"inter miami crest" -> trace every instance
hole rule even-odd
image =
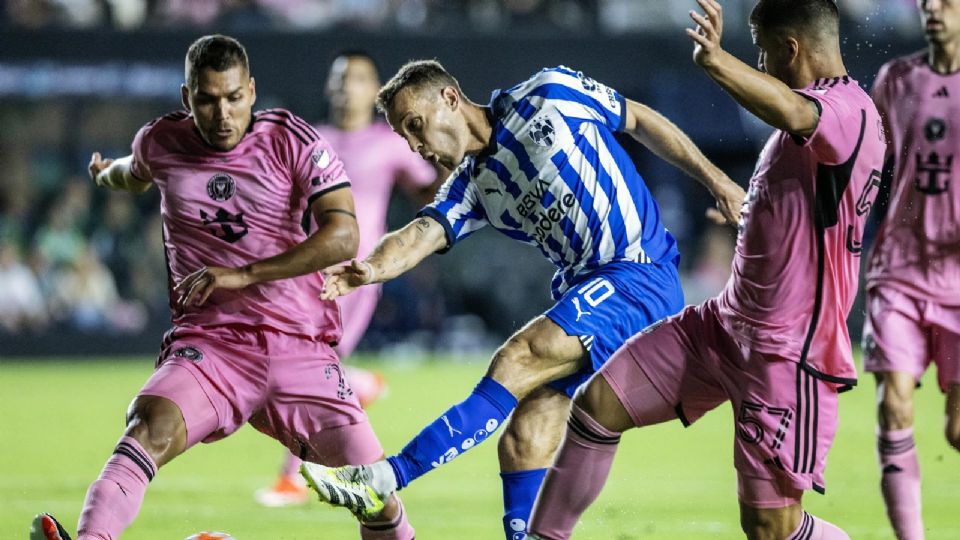
[[[550,119],[548,118],[540,118],[534,120],[530,132],[530,137],[537,145],[545,147],[551,147],[553,144],[555,136],[555,129]]]
[[[236,188],[235,182],[232,177],[224,173],[218,173],[209,179],[207,186],[207,192],[209,197],[215,201],[219,202],[223,202],[229,199],[235,194]]]
[[[927,140],[931,142],[934,142],[942,140],[946,137],[947,129],[947,124],[943,119],[937,118],[930,118],[924,128],[924,133]]]
[[[233,243],[244,237],[248,232],[248,227],[244,221],[242,212],[234,214],[222,208],[218,208],[215,214],[212,215],[201,209],[200,216],[203,224],[211,234],[229,243]]]
[[[179,348],[174,351],[173,356],[176,357],[184,358],[193,362],[198,363],[203,360],[203,353],[198,349],[194,347],[188,346]]]

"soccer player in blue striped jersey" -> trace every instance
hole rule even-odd
[[[543,70],[507,91],[495,91],[487,107],[466,99],[456,80],[436,61],[417,61],[406,64],[380,91],[377,102],[393,128],[425,159],[454,170],[433,201],[408,225],[385,236],[367,259],[330,270],[323,297],[336,298],[364,285],[386,281],[400,275],[434,252],[443,252],[488,224],[511,239],[533,245],[558,268],[550,286],[557,304],[513,335],[494,355],[487,373],[469,396],[422,430],[400,453],[371,466],[332,469],[309,463],[301,470],[322,499],[358,512],[379,506],[377,501],[485,440],[512,414],[498,445],[504,492],[504,529],[507,539],[523,538],[533,501],[561,438],[573,393],[631,336],[655,322],[678,312],[684,304],[677,267],[679,255],[675,240],[662,223],[660,209],[615,133],[625,132],[705,186],[717,200],[718,208],[727,220],[736,224],[745,192],[703,156],[689,138],[663,116],[581,73],[562,66]]]

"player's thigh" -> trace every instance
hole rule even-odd
[[[250,425],[263,433],[276,439],[294,454],[308,460],[333,466],[370,463],[382,458],[383,449],[346,378],[335,354],[329,345],[280,334],[268,337],[271,353],[271,389],[261,407],[250,417]]]
[[[584,398],[597,397],[583,404],[594,409],[587,411],[609,429],[622,431],[626,420],[617,407],[602,404],[609,403],[608,387],[629,417],[631,426],[654,425],[677,417],[686,427],[728,399],[725,391],[710,368],[729,340],[722,334],[714,314],[714,307],[710,302],[697,306],[689,306],[677,315],[648,327],[628,340],[600,369],[585,391]]]
[[[548,387],[541,387],[522,399],[512,414],[500,439],[499,446],[499,454],[502,471],[523,470],[540,467],[545,459],[550,460],[559,445],[570,410],[570,400],[565,394]],[[537,465],[528,465],[535,461]]]
[[[867,291],[867,316],[864,328],[863,343],[863,362],[865,371],[873,373],[907,373],[912,375],[915,381],[919,381],[929,363],[931,357],[929,331],[924,326],[921,302],[889,287],[874,287]]]
[[[523,397],[545,383],[574,373],[581,368],[586,360],[586,352],[583,345],[578,338],[567,335],[561,327],[547,317],[540,315],[512,336],[508,340],[495,354],[487,374],[511,391],[515,396]]]

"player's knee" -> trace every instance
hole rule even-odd
[[[795,529],[788,523],[789,509],[760,509],[748,507],[741,503],[740,523],[742,530],[748,540],[784,540]]]
[[[519,399],[524,397],[537,387],[543,384],[543,366],[529,340],[522,336],[514,336],[496,352],[488,374],[507,388],[513,395]]]
[[[895,391],[885,390],[878,404],[878,413],[880,417],[880,423],[888,429],[904,429],[913,425],[913,405],[911,397],[901,395]]]
[[[150,455],[159,466],[164,464],[183,451],[186,441],[186,427],[179,409],[172,401],[154,396],[140,396],[131,404],[127,417],[127,435],[136,439]]]

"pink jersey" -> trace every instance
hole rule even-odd
[[[878,192],[885,145],[880,117],[870,97],[849,76],[818,80],[798,93],[813,101],[821,111],[817,130],[806,140],[778,131],[772,134],[761,154],[745,201],[731,277],[718,300],[720,319],[725,328],[755,351],[798,361],[810,373],[835,382],[854,384],[856,377],[846,320],[856,292],[864,222]]]
[[[299,223],[311,200],[330,190],[350,186],[343,165],[328,143],[305,121],[280,108],[255,113],[248,132],[234,149],[224,153],[206,145],[197,131],[193,117],[184,112],[172,113],[148,124],[139,131],[133,143],[133,175],[156,184],[160,191],[164,242],[171,285],[204,266],[238,267],[285,251],[307,239]],[[173,311],[173,323],[178,326],[252,325],[335,343],[340,338],[340,316],[335,302],[317,299],[324,283],[319,272],[291,279],[268,282],[241,289],[215,291],[203,306]],[[171,306],[175,297],[171,288]]]
[[[345,168],[351,180],[360,234],[359,257],[366,257],[386,232],[386,216],[391,193],[395,183],[418,188],[431,186],[437,174],[432,166],[411,150],[405,141],[383,122],[375,122],[368,127],[354,131],[345,131],[329,125],[321,125],[316,128],[342,159]]]
[[[883,66],[878,75],[873,92],[878,107],[887,117],[894,159],[894,174],[888,211],[870,257],[867,282],[869,287],[880,285],[893,287],[912,297],[948,305],[960,305],[960,190],[951,180],[960,177],[960,73],[942,75],[931,70],[926,52],[896,59]]]

